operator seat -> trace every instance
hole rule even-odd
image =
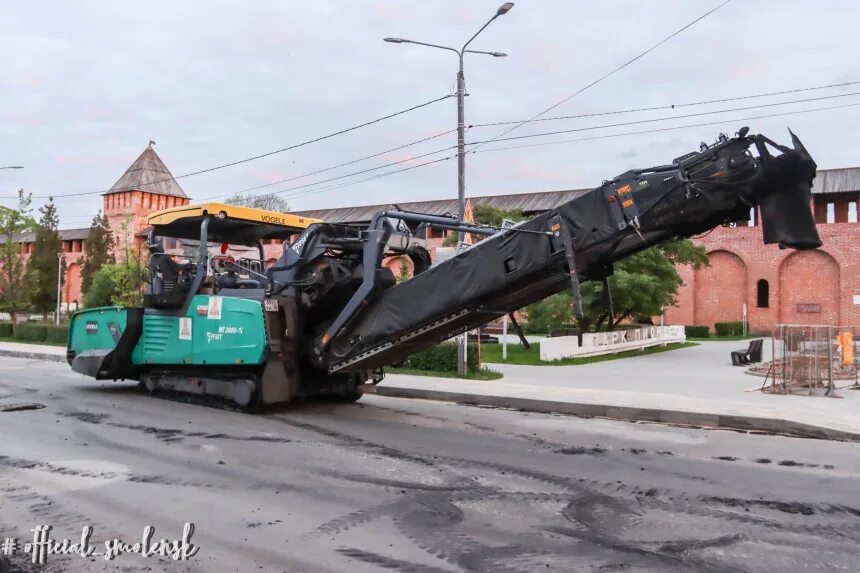
[[[166,254],[160,245],[150,245],[151,286],[150,292],[144,295],[144,304],[145,308],[166,309],[174,309],[179,308],[183,305],[187,293],[190,289],[189,276],[180,274],[180,266],[174,261],[170,255]]]
[[[160,245],[153,245],[149,248],[151,257],[152,283],[152,294],[173,293],[176,288],[179,277],[179,266],[170,256],[166,254]]]
[[[240,278],[234,270],[230,270],[218,278],[218,285],[219,289],[258,289],[262,288],[261,282],[254,279],[246,279]]]

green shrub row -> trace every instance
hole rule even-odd
[[[733,322],[719,322],[715,323],[715,332],[717,337],[739,336],[743,334],[743,323],[740,321],[735,321]]]
[[[64,325],[59,326],[42,324],[26,323],[21,323],[13,326],[11,323],[2,323],[0,326],[0,338],[13,338],[21,342],[41,343],[40,342],[63,343],[67,342],[69,327]]]
[[[685,328],[685,333],[686,337],[705,338],[709,337],[709,327],[705,325],[686,325]]]
[[[457,372],[457,345],[452,343],[443,343],[409,356],[403,363],[404,367],[420,370],[432,371]],[[477,372],[480,368],[477,351],[477,346],[469,343],[467,353],[467,366],[468,372]]]

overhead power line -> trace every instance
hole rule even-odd
[[[536,143],[502,147],[479,150],[475,149],[467,151],[467,153],[484,153],[507,150],[553,145],[577,142],[616,138],[626,136],[647,134],[707,126],[722,125],[729,123],[738,123],[755,120],[804,114],[816,112],[860,106],[860,102],[846,104],[786,112],[753,116],[690,124],[669,127],[601,135],[581,138]],[[510,138],[506,140],[518,139]]]
[[[685,107],[766,97],[860,84],[860,80],[824,85],[718,99],[667,105],[648,108],[640,108],[608,111],[555,118],[543,118],[535,121],[548,121],[556,119],[568,119],[611,115],[663,109],[676,109]],[[369,155],[273,182],[232,192],[202,197],[200,199],[211,199],[252,192],[261,189],[323,173],[354,164],[444,136],[457,130],[452,129]],[[356,172],[335,178],[271,193],[276,194],[327,182],[415,160],[452,149],[452,147],[445,147],[429,153],[385,164],[375,168]],[[854,94],[840,94],[832,96],[795,100],[765,104],[760,107],[784,105],[834,97],[841,97]],[[760,106],[749,106],[702,113],[702,115],[749,109],[753,109]],[[660,121],[691,117],[699,114],[688,114],[677,116],[653,119],[646,121]],[[627,123],[594,126],[585,129],[599,129],[627,125]],[[479,127],[508,124],[517,122],[496,122],[498,123],[478,124],[469,127]],[[629,122],[633,124],[640,122]]]
[[[860,95],[860,92],[835,96],[829,96],[818,98],[807,98],[784,102],[739,107],[727,109],[672,116],[627,122],[615,123],[564,130],[505,138],[492,141],[499,142],[551,136],[584,131],[598,130],[631,125],[669,121],[680,119],[747,110],[819,100],[854,95]],[[303,195],[302,191],[296,194],[294,192],[324,184],[345,179],[424,158],[454,149],[457,146],[448,146],[416,156],[387,163],[374,167],[341,175],[336,177],[308,183],[272,192],[271,194],[279,195],[287,193],[291,193],[295,196]],[[475,147],[466,153],[472,153],[483,144],[491,141],[491,140],[468,143],[467,145]],[[227,193],[223,195],[230,195],[234,193]]]
[[[266,194],[273,195],[278,195],[287,192],[305,188],[346,178],[367,173],[388,167],[405,163],[433,155],[456,148],[456,146],[450,146],[423,154],[388,163],[378,166],[350,173],[335,177],[301,185],[282,190],[272,192]],[[226,193],[215,197],[232,195],[234,193]]]
[[[456,154],[419,164],[387,172],[356,181],[345,182],[327,187],[298,192],[292,195],[286,195],[285,198],[288,199],[300,196],[312,195],[323,192],[332,190],[386,177],[404,172],[454,159]]]
[[[318,142],[362,128],[430,105],[453,96],[449,94],[369,121],[318,137],[285,147],[243,159],[207,168],[173,177],[161,179],[147,183],[140,184],[142,186],[153,185],[167,181],[171,181],[211,172],[246,163]],[[76,197],[108,193],[109,189],[97,191],[75,193],[33,196],[33,198],[52,198]],[[14,198],[14,196],[3,196],[2,198]]]
[[[510,150],[614,138],[687,129],[706,126],[723,125],[727,123],[738,123],[755,120],[804,114],[830,110],[857,107],[860,103],[853,103],[840,105],[745,117],[667,127],[592,136],[588,137],[501,147],[480,150],[476,148],[466,151],[470,154],[486,153]],[[440,163],[455,158],[456,154],[442,158],[386,172],[369,177],[353,181],[348,181],[320,188],[300,190],[291,188],[279,191],[274,194],[285,194],[286,199],[312,195],[347,187]],[[393,163],[398,164],[415,159],[418,157]],[[467,145],[478,145],[486,142],[475,142]],[[437,150],[438,153],[453,147]],[[390,166],[386,163],[382,168]]]
[[[585,141],[616,138],[626,136],[654,133],[730,123],[738,123],[760,119],[797,115],[830,110],[854,107],[860,106],[860,102],[854,103],[801,110],[736,118],[661,128],[602,135],[573,139],[494,148],[478,150],[477,146],[486,142],[476,142],[466,145],[476,145],[475,149],[467,150],[467,154],[485,153],[498,151]],[[289,198],[311,195],[331,190],[338,189],[397,174],[407,171],[453,159],[457,155],[452,155],[440,159],[376,175],[372,177],[354,181],[349,181],[323,188],[300,191],[284,197]],[[281,192],[292,191],[288,189]]]
[[[517,124],[502,132],[487,142],[496,140],[526,124],[533,121],[560,106],[594,86],[634,63],[689,28],[718,10],[730,2],[732,0],[724,0],[723,2],[696,18],[629,60],[618,66],[609,72],[591,82],[565,98],[528,119]]]
[[[456,128],[445,131],[417,140],[395,147],[356,159],[288,178],[234,192],[205,197],[206,198],[216,198],[255,191],[261,189],[319,174],[374,158],[438,138],[456,131]],[[449,146],[443,149],[450,149]]]
[[[632,113],[673,109],[742,100],[805,92],[860,84],[860,81],[852,81],[825,85],[772,92],[718,99],[665,105],[599,112],[534,119],[533,123],[594,117]],[[526,123],[530,120],[515,120],[498,122],[475,124],[470,124],[468,128],[475,128],[506,125]]]
[[[860,95],[860,91],[851,93],[800,99],[782,102],[775,102],[764,104],[685,114],[673,116],[669,116],[594,126],[591,126],[516,136],[505,138],[498,138],[470,143],[469,145],[480,145],[494,141],[507,141],[540,137],[615,127],[674,120],[739,111],[772,107],[776,106],[854,96]]]

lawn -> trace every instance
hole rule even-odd
[[[478,371],[469,374],[465,376],[459,376],[456,372],[446,371],[421,370],[410,368],[404,368],[389,367],[385,368],[385,373],[397,374],[451,378],[469,379],[478,380],[494,380],[502,378],[503,374],[485,367]]]
[[[634,350],[597,356],[564,359],[553,361],[541,361],[540,356],[540,348],[538,343],[532,344],[530,349],[526,350],[522,345],[509,343],[507,361],[502,361],[502,344],[485,344],[481,346],[481,358],[483,363],[491,363],[529,365],[580,365],[659,353],[699,345],[694,342],[684,342],[682,343],[670,343],[665,346],[655,346],[640,350]]]

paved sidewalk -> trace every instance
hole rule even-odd
[[[553,412],[638,421],[648,421],[780,433],[829,439],[860,441],[860,391],[844,389],[839,392],[840,398],[768,395],[744,390],[761,384],[763,378],[746,375],[743,369],[731,366],[728,353],[747,344],[742,342],[706,342],[697,346],[663,353],[579,366],[526,366],[495,364],[489,366],[505,373],[502,380],[479,381],[416,376],[390,375],[373,390],[379,395],[447,401],[543,412]],[[65,362],[65,347],[0,342],[0,355],[32,359]],[[765,342],[764,359],[770,356],[769,341]]]
[[[744,374],[744,369],[731,366],[729,352],[748,345],[745,341],[736,342],[703,342],[698,346],[657,354],[578,366],[526,366],[495,364],[488,365],[504,373],[504,378],[496,381],[479,381],[399,375],[389,375],[375,390],[382,395],[433,399],[538,411],[547,411],[631,420],[641,420],[792,434],[814,437],[860,441],[860,391],[844,389],[838,392],[841,398],[769,395],[745,390],[760,386],[764,379]],[[763,357],[770,359],[770,341],[766,340]]]
[[[0,356],[4,356],[62,362],[66,362],[66,347],[43,345],[8,342],[0,342]]]

